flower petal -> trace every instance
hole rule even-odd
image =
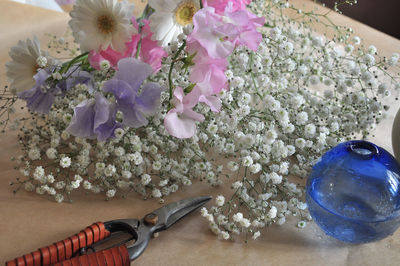
[[[153,71],[150,65],[149,65],[134,58],[123,58],[118,63],[118,67],[119,71],[115,75],[114,79],[122,80],[126,82],[137,92],[140,86],[143,82]]]
[[[144,113],[146,114],[153,115],[157,110],[160,104],[160,102],[161,88],[159,84],[150,82],[152,83],[147,83],[143,88],[141,94],[141,95],[136,98],[136,103],[138,104],[138,108]]]
[[[196,131],[196,126],[195,121],[189,118],[184,117],[179,117],[177,113],[176,113],[174,109],[173,109],[169,111],[165,117],[164,121],[164,125],[166,129],[172,136],[183,139],[184,138],[189,138],[195,135]]]
[[[95,114],[95,103],[94,99],[84,101],[74,108],[74,114],[71,121],[69,125],[66,129],[71,135],[76,136],[83,138],[95,138],[96,136],[93,131],[94,118]]]

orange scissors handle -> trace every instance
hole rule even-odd
[[[80,258],[75,256],[79,253],[80,250],[108,237],[110,233],[102,222],[97,222],[88,227],[76,234],[61,241],[55,243],[46,247],[41,248],[35,251],[17,258],[13,260],[6,262],[6,266],[32,266],[41,265],[45,266],[60,263],[71,259]]]

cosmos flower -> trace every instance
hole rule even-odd
[[[81,50],[85,51],[96,50],[94,51],[104,50],[110,47],[117,51],[125,51],[125,43],[136,30],[129,24],[133,13],[133,5],[130,5],[125,2],[118,2],[115,0],[77,0],[72,11],[70,12],[71,20],[68,22],[71,28],[76,42],[80,45]]]
[[[150,27],[154,33],[155,39],[160,41],[161,45],[165,47],[171,42],[176,39],[178,35],[182,33],[185,26],[192,24],[192,20],[194,15],[200,8],[199,1],[195,0],[173,0],[169,1],[161,0],[149,0],[149,4],[155,11],[150,17]]]
[[[6,63],[6,70],[7,76],[10,80],[10,89],[13,93],[17,93],[25,90],[30,89],[34,86],[36,82],[34,78],[39,68],[43,68],[50,64],[54,63],[52,58],[48,56],[48,53],[40,50],[40,43],[36,35],[32,40],[28,39],[25,41],[19,41],[17,45],[11,48],[9,54],[12,60],[11,62]]]

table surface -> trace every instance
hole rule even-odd
[[[197,211],[151,241],[145,253],[132,264],[137,265],[295,265],[398,265],[400,258],[400,231],[382,241],[361,245],[346,244],[327,237],[312,222],[303,230],[294,226],[294,221],[290,221],[282,227],[274,226],[264,229],[261,238],[245,245],[241,239],[233,242],[218,240],[209,230],[206,222]],[[0,263],[65,238],[96,221],[105,221],[120,218],[142,217],[147,212],[160,206],[153,200],[144,201],[134,196],[124,199],[114,199],[106,203],[102,197],[92,195],[75,195],[73,204],[64,203],[58,204],[48,198],[21,191],[14,195],[8,183],[20,174],[14,169],[9,157],[18,155],[18,146],[15,133],[10,132],[0,137]],[[44,33],[62,34],[67,24],[68,14],[62,13],[2,0],[0,6],[0,86],[7,84],[4,63],[9,60],[8,51],[18,40],[31,37],[35,34],[44,39]],[[399,50],[400,41],[341,15],[333,14],[332,19],[350,26],[364,39],[366,45],[374,43],[382,54],[388,55]],[[391,100],[392,104],[387,119],[380,124],[373,141],[391,152],[390,134],[392,121],[400,103]],[[167,198],[167,203],[185,197],[201,195],[218,195],[220,191],[201,184],[197,184]],[[297,3],[305,4],[304,11],[311,3],[306,0],[297,0]],[[138,3],[138,9],[143,8],[143,3]]]

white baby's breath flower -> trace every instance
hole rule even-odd
[[[272,206],[267,214],[268,218],[273,219],[276,217],[277,213],[277,208],[274,206]]]
[[[102,60],[100,63],[100,69],[103,71],[108,71],[110,67],[111,66],[109,61],[107,60]]]
[[[306,227],[307,223],[306,221],[299,221],[297,225],[298,227],[302,229]]]
[[[233,183],[232,186],[233,189],[237,189],[243,186],[243,183],[241,181],[237,181]]]
[[[107,197],[110,198],[114,197],[116,193],[116,190],[115,189],[111,189],[107,191],[106,194]]]
[[[87,180],[86,179],[83,183],[83,185],[84,189],[89,190],[92,188],[92,184]]]
[[[361,40],[360,37],[356,36],[354,36],[352,40],[354,44],[354,45],[358,45],[361,44]]]
[[[67,156],[62,158],[61,158],[60,162],[60,166],[63,168],[67,168],[71,166],[71,158]]]
[[[59,81],[60,80],[62,79],[62,75],[58,72],[56,72],[52,74],[52,78]]]
[[[133,5],[129,4],[126,2],[119,2],[115,0],[77,0],[72,11],[70,13],[71,19],[69,22],[75,41],[79,44],[82,51],[99,50],[99,49],[104,50],[110,47],[120,52],[124,51],[126,49],[125,44],[131,35],[136,32],[135,28],[129,23],[133,14]]]
[[[192,24],[192,20],[195,13],[200,9],[199,2],[194,0],[173,0],[168,2],[163,0],[149,0],[149,4],[155,11],[150,17],[150,26],[154,35],[157,40],[159,40],[162,46],[166,46],[173,41],[177,39],[178,35],[182,33],[185,26]]]
[[[51,184],[55,182],[55,177],[51,174],[50,174],[46,176],[47,183],[50,183]]]
[[[66,131],[63,131],[61,134],[61,138],[64,140],[68,140],[70,138],[70,134]]]
[[[118,129],[115,129],[114,133],[117,138],[122,138],[122,136],[123,136],[125,132],[124,129],[120,128],[116,128]]]
[[[35,187],[32,183],[28,181],[28,183],[27,181],[24,185],[24,188],[25,190],[30,192],[33,191],[34,191]]]
[[[58,202],[59,203],[63,202],[64,198],[62,194],[56,194],[54,197],[57,203]]]
[[[154,161],[152,165],[153,169],[157,171],[161,169],[162,165],[160,161]]]
[[[251,227],[250,226],[251,224],[249,220],[245,218],[243,218],[242,220],[241,218],[240,225],[245,228]]]
[[[248,167],[252,165],[253,164],[253,160],[251,156],[247,156],[243,158],[242,162],[243,166]]]
[[[152,192],[152,196],[155,198],[160,198],[162,195],[160,190],[158,189],[153,189]]]
[[[75,180],[71,182],[71,187],[75,189],[79,188],[80,184],[80,181]]]
[[[130,171],[124,170],[121,172],[122,177],[126,179],[130,179],[132,177],[132,173]]]
[[[280,184],[282,181],[282,176],[277,174],[278,173],[272,172],[270,175],[271,181],[272,179],[273,184]]]
[[[144,186],[148,185],[151,181],[151,179],[150,175],[146,174],[143,174],[141,178],[141,184]]]
[[[224,205],[225,201],[225,200],[224,196],[220,195],[216,197],[216,205],[220,207]]]
[[[104,170],[104,174],[109,177],[113,176],[116,172],[116,167],[113,165],[108,165]]]
[[[232,216],[233,221],[237,222],[241,222],[243,219],[243,214],[239,212],[235,214]]]
[[[202,216],[205,217],[208,213],[207,209],[204,207],[202,207],[200,211]]]
[[[47,148],[46,155],[49,159],[55,159],[57,155],[57,150],[53,148],[49,148],[48,150]]]
[[[28,153],[28,157],[32,160],[39,160],[40,158],[40,150],[37,148],[33,148],[31,149],[30,149]]]
[[[228,240],[230,237],[229,233],[225,231],[221,231],[220,234],[221,238],[225,240]]]
[[[259,163],[258,163],[251,165],[249,168],[250,172],[254,174],[255,174],[261,171],[262,167]]]
[[[252,237],[253,240],[256,240],[261,234],[258,230],[256,233],[255,231]]]

